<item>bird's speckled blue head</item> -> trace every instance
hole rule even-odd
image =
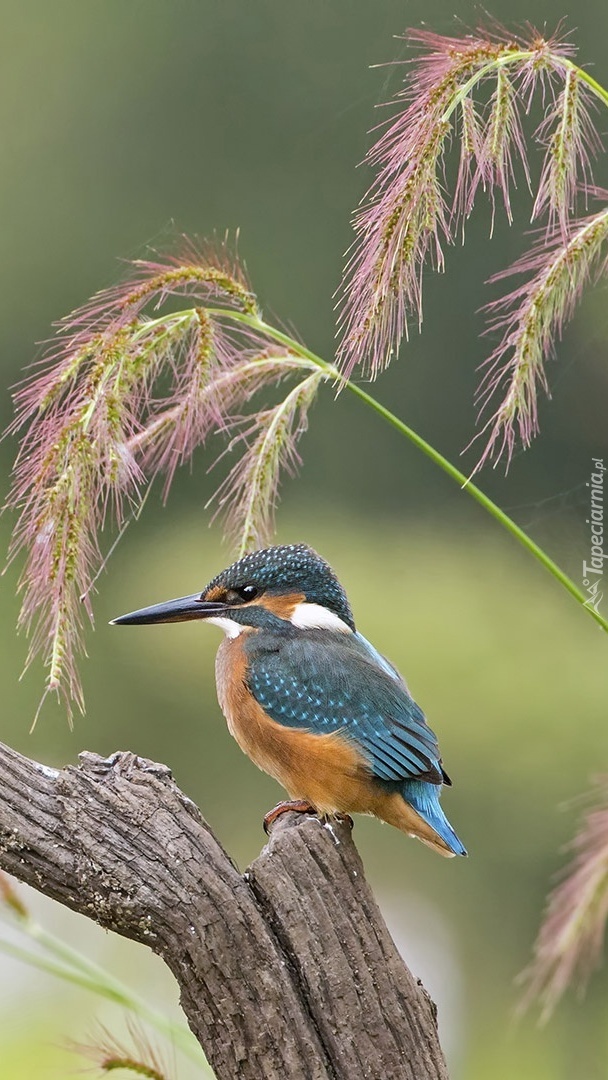
[[[316,604],[326,608],[337,616],[353,630],[355,629],[353,615],[345,592],[329,564],[313,549],[305,544],[295,544],[270,547],[253,552],[240,559],[219,574],[207,585],[202,594],[202,599],[213,598],[224,593],[237,593],[250,587],[256,590],[257,596],[263,601],[263,595],[276,596],[303,594],[306,603]]]
[[[246,555],[214,577],[201,592],[130,613],[115,620],[118,624],[143,624],[205,619],[219,624],[229,633],[228,623],[256,628],[285,626],[292,618],[297,626],[327,626],[345,631],[355,631],[354,619],[345,593],[330,565],[305,543],[265,548]],[[297,609],[304,609],[304,613],[296,616]]]

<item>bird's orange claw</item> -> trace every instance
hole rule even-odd
[[[317,812],[315,807],[309,802],[305,800],[281,801],[263,817],[263,826],[266,834],[269,835],[271,826],[281,814],[288,812],[302,813],[315,815]]]

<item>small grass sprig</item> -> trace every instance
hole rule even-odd
[[[509,222],[512,222],[510,195],[511,186],[515,181],[515,159],[520,158],[527,179],[528,173],[525,144],[521,124],[519,96],[513,76],[505,65],[496,69],[495,86],[491,99],[489,113],[482,141],[477,141],[477,161],[478,175],[484,187],[489,192],[494,209],[495,192],[501,192]],[[472,207],[474,193],[471,189],[466,201]]]
[[[545,156],[532,213],[532,220],[541,218],[548,211],[548,230],[552,230],[557,223],[565,233],[571,231],[570,216],[575,213],[577,192],[591,183],[591,157],[601,152],[602,144],[591,118],[590,109],[591,99],[577,69],[568,67],[564,74],[563,88],[555,97],[554,106],[548,110],[545,118],[536,131],[537,142],[545,146]]]
[[[150,1080],[172,1080],[173,1074],[160,1051],[154,1044],[143,1027],[129,1019],[128,1024],[128,1038],[120,1039],[99,1023],[90,1040],[86,1043],[68,1042],[69,1049],[92,1062],[96,1070],[102,1075],[118,1072],[127,1073]]]
[[[543,1021],[550,1017],[563,993],[573,983],[583,990],[590,975],[600,961],[608,911],[608,776],[598,778],[591,796],[592,806],[585,816],[569,849],[573,854],[572,860],[549,897],[544,919],[535,943],[532,963],[521,977],[526,986],[523,1008],[540,1001]]]
[[[608,265],[608,205],[604,209],[570,225],[567,234],[558,228],[549,239],[543,234],[532,249],[511,268],[496,275],[492,280],[499,281],[514,275],[524,275],[526,280],[506,296],[486,306],[490,319],[490,331],[502,333],[501,340],[484,365],[485,371],[478,393],[478,402],[484,412],[498,394],[501,398],[500,403],[477,437],[487,435],[486,446],[475,472],[488,460],[511,459],[518,435],[522,446],[527,447],[538,432],[538,387],[548,392],[545,364],[589,281],[602,276]],[[597,193],[608,200],[608,192]]]
[[[298,438],[306,430],[308,414],[321,382],[329,376],[317,368],[293,388],[277,406],[257,415],[253,423],[235,437],[228,448],[229,453],[244,442],[248,448],[230,472],[215,496],[220,509],[225,511],[229,530],[234,539],[238,557],[269,542],[274,532],[274,511],[277,503],[280,478],[283,471],[293,473],[300,463],[297,447]]]

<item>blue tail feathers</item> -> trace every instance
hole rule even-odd
[[[436,832],[441,839],[455,855],[467,856],[467,850],[457,836],[444,814],[439,801],[441,788],[437,785],[422,781],[412,781],[405,782],[402,791],[405,799],[431,828]]]

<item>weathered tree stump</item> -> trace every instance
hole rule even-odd
[[[279,817],[261,854],[244,874],[240,873],[195,806],[177,787],[167,767],[122,751],[106,759],[85,751],[78,765],[56,771],[39,764],[0,744],[0,869],[115,932],[145,944],[164,959],[178,981],[184,1012],[219,1080],[446,1080],[447,1073],[437,1034],[435,1005],[401,960],[369,888],[347,823],[324,824],[317,819],[289,813]]]

